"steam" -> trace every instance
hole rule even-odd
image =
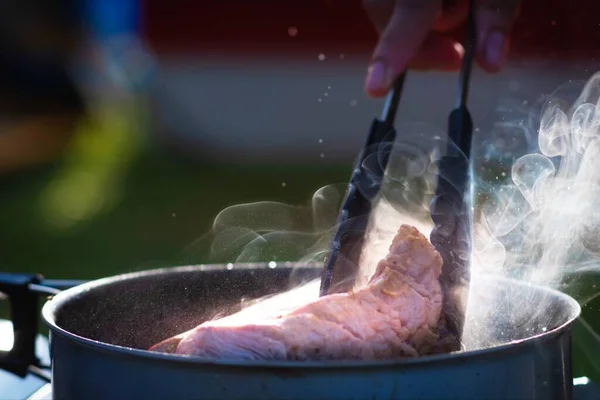
[[[296,206],[277,202],[267,201],[235,205],[222,210],[215,219],[210,234],[187,248],[187,252],[199,252],[203,243],[210,241],[209,253],[211,263],[229,263],[233,269],[236,263],[266,262],[272,269],[285,262],[292,261],[303,263],[318,262],[322,263],[329,250],[330,240],[334,232],[341,202],[345,194],[346,183],[321,187],[306,204]],[[355,284],[356,289],[364,285],[375,269],[377,262],[384,257],[399,226],[404,223],[417,227],[423,234],[428,235],[433,226],[429,212],[429,206],[437,180],[437,162],[447,149],[446,134],[428,125],[412,123],[398,126],[397,130],[402,133],[393,148],[384,145],[365,160],[363,166],[367,173],[378,167],[380,160],[385,153],[389,153],[389,164],[382,183],[380,196],[374,202],[359,263],[360,267]],[[276,304],[303,304],[318,297],[318,281],[309,283],[296,281],[293,273],[289,289],[296,288],[284,294],[285,300],[279,302],[281,295],[259,303],[265,312]],[[372,188],[373,179],[367,179],[357,189],[366,193]],[[256,301],[252,301],[248,312],[255,312]]]
[[[293,206],[281,203],[268,201],[237,205],[227,208],[218,214],[214,221],[212,230],[213,238],[210,253],[213,262],[232,262],[237,263],[299,261],[304,262],[321,261],[328,246],[329,233],[334,225],[338,207],[344,194],[342,185],[328,185],[315,192],[308,206]]]
[[[590,79],[574,101],[569,104],[559,91],[543,100],[543,106],[538,116],[531,106],[529,124],[517,120],[505,127],[518,139],[502,144],[509,153],[538,136],[535,150],[515,160],[509,173],[501,171],[501,163],[496,163],[496,177],[475,176],[474,223],[474,242],[471,292],[475,295],[469,305],[466,330],[475,346],[511,339],[494,334],[521,326],[521,332],[538,333],[550,327],[549,317],[540,319],[548,299],[528,295],[525,291],[516,295],[489,288],[490,282],[476,277],[495,275],[559,289],[568,292],[576,290],[577,298],[584,305],[599,293],[595,287],[584,288],[584,274],[597,272],[600,258],[600,73]],[[210,236],[210,261],[220,263],[267,262],[272,269],[287,261],[322,262],[327,252],[345,189],[345,184],[324,186],[306,204],[295,206],[269,201],[231,206],[216,216]],[[405,124],[397,127],[399,134],[393,149],[381,148],[365,164],[366,169],[375,164],[384,152],[391,152],[380,196],[375,200],[360,260],[356,286],[360,287],[372,273],[377,262],[387,253],[389,245],[399,226],[403,223],[414,225],[427,236],[433,228],[428,206],[434,193],[438,175],[437,162],[447,149],[445,132],[424,124]],[[302,282],[292,280],[288,291],[266,300],[252,303],[234,317],[243,320],[282,311],[282,307],[292,308],[318,298],[318,281]],[[502,328],[490,333],[490,325],[482,323],[486,311],[476,304],[492,304],[500,308],[503,301],[513,314],[504,317]],[[487,153],[479,154],[476,148],[474,157],[482,156],[484,163],[501,157],[497,154]],[[523,313],[516,315],[513,310],[523,309]]]
[[[329,241],[334,230],[340,207],[346,188],[346,183],[326,185],[319,189],[304,204],[294,205],[271,201],[265,201],[234,205],[224,209],[214,219],[211,231],[183,250],[187,254],[199,253],[208,244],[209,261],[213,263],[294,262],[322,262],[329,249]],[[375,202],[367,234],[367,244],[361,258],[361,274],[370,275],[374,267],[373,261],[384,256],[387,252],[391,240],[402,222],[414,225],[427,235],[432,226],[429,214],[429,203],[433,193],[437,176],[437,162],[446,149],[445,133],[424,124],[404,124],[397,129],[402,132],[402,137],[392,149],[383,146],[363,163],[367,171],[376,167],[383,153],[391,151],[388,168],[382,184],[381,195]],[[370,181],[366,180],[364,185],[357,188],[366,192],[370,190]]]
[[[538,128],[538,151],[521,157],[513,163],[509,182],[501,185],[480,184],[479,195],[486,200],[481,212],[482,216],[476,228],[479,267],[505,276],[560,289],[564,289],[582,274],[597,271],[600,256],[600,73],[596,73],[586,84],[576,100],[570,105],[556,93],[545,100]],[[591,301],[592,297],[578,299],[583,302]]]

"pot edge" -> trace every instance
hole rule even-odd
[[[143,359],[153,359],[176,364],[193,364],[202,367],[284,369],[308,369],[315,370],[337,368],[380,368],[418,366],[436,363],[473,361],[481,357],[500,356],[517,351],[530,346],[538,346],[540,341],[548,341],[569,331],[581,314],[581,306],[573,297],[554,289],[500,276],[481,275],[485,279],[509,282],[514,285],[531,287],[551,293],[569,303],[574,314],[565,322],[551,330],[523,339],[502,344],[497,346],[468,351],[393,360],[359,361],[276,361],[214,360],[199,357],[162,353],[110,344],[76,335],[58,326],[55,320],[55,313],[63,304],[76,295],[110,283],[146,276],[171,272],[175,273],[190,271],[215,271],[232,270],[227,264],[201,264],[161,268],[121,274],[88,282],[63,291],[46,302],[42,308],[42,318],[51,333],[73,341],[80,345],[102,352],[116,353],[125,357],[139,357]],[[323,263],[298,263],[288,262],[279,264],[277,268],[293,268],[303,267],[321,269]],[[271,269],[268,263],[234,264],[233,269]]]

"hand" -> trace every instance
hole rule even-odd
[[[407,68],[453,71],[459,69],[464,48],[447,34],[465,26],[468,10],[468,0],[443,1],[439,0],[363,0],[364,6],[372,22],[378,31],[380,36],[367,73],[365,88],[368,95],[374,97],[380,97],[386,94],[396,77]],[[496,72],[500,69],[508,51],[510,30],[519,10],[520,0],[475,0],[476,40],[476,61],[487,72]]]

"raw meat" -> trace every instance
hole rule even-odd
[[[414,226],[402,225],[392,242],[386,257],[381,260],[366,286],[362,289],[347,293],[329,295],[280,315],[262,315],[251,323],[246,318],[236,318],[236,314],[217,320],[206,322],[191,330],[153,346],[149,350],[210,358],[249,360],[352,360],[385,359],[421,355],[433,352],[439,343],[438,327],[442,306],[442,292],[439,280],[442,264],[440,255],[424,236]]]

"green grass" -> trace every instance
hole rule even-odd
[[[4,185],[4,195],[0,197],[0,207],[3,211],[0,229],[0,239],[4,248],[0,262],[0,268],[5,271],[38,272],[53,278],[95,278],[134,270],[187,263],[200,263],[210,261],[207,254],[187,252],[183,250],[209,231],[214,217],[225,207],[241,203],[268,200],[292,204],[308,204],[312,195],[318,188],[333,182],[342,182],[348,178],[349,168],[291,167],[284,168],[264,167],[200,165],[164,155],[143,156],[133,165],[120,185],[119,201],[111,208],[90,219],[67,227],[57,226],[44,217],[40,200],[53,176],[52,171],[42,171]]]

